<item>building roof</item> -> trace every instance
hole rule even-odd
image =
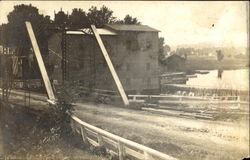
[[[97,32],[101,35],[118,35],[116,33],[110,30],[103,28],[97,28]],[[80,34],[86,34],[84,32],[80,31],[68,31],[65,33],[73,35],[72,34],[80,35],[78,34],[82,35]],[[84,31],[90,32],[88,31],[91,30],[87,28],[85,29],[81,29]]]
[[[146,25],[133,25],[117,24],[106,24],[105,26],[108,28],[110,28],[116,31],[136,31],[151,32],[160,32],[159,30],[152,28]]]

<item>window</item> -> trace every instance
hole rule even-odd
[[[152,42],[151,41],[147,41],[146,44],[146,49],[150,49],[152,46]]]
[[[147,63],[146,66],[146,70],[149,71],[150,69],[150,63]]]

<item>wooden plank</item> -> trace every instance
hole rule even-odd
[[[147,153],[149,152],[144,151],[144,159],[147,160],[154,160],[154,158],[149,154]]]
[[[109,138],[105,137],[103,137],[103,140],[107,143],[115,147],[119,144],[118,143]]]
[[[124,146],[119,140],[118,145],[118,150],[119,160],[125,160],[125,153]]]
[[[101,134],[98,134],[97,137],[99,145],[99,146],[103,146],[104,144],[103,138]]]
[[[146,101],[144,100],[129,100],[130,102],[134,102],[143,103]]]
[[[39,67],[41,72],[42,76],[46,89],[48,96],[50,100],[55,101],[55,99],[54,92],[53,92],[51,84],[46,70],[42,57],[40,52],[39,47],[36,40],[31,23],[27,21],[25,22],[32,45],[34,51],[38,64]]]
[[[82,138],[86,145],[87,144],[88,146],[89,143],[87,137],[85,128],[81,126],[81,134]]]
[[[130,155],[138,159],[139,159],[143,160],[144,159],[144,155],[138,152],[127,147],[125,147],[125,150],[126,154]]]
[[[97,134],[97,133],[87,128],[85,128],[86,131],[93,136],[95,136],[96,138]]]
[[[111,149],[106,148],[107,152],[111,154],[112,155],[117,155],[118,157],[118,154],[114,151]]]
[[[188,104],[188,103],[195,104],[238,104],[241,102],[237,101],[221,101],[215,100],[199,101],[190,101],[192,100],[188,101],[172,100],[171,101],[167,100],[159,100],[158,103],[161,104],[170,104],[168,103],[175,104],[173,103],[177,104],[181,103]]]
[[[96,147],[100,145],[95,141],[92,139],[88,137],[87,138],[88,140],[90,144],[91,144]]]
[[[114,68],[110,58],[103,43],[99,34],[95,26],[96,25],[91,25],[91,27],[96,38],[101,50],[106,61],[110,70],[117,87],[120,94],[122,98],[125,105],[129,105],[129,102],[122,85],[116,72]]]

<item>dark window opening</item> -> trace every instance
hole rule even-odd
[[[151,41],[147,41],[146,44],[146,49],[150,49],[152,46],[152,42]]]

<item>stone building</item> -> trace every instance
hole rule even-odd
[[[158,55],[159,49],[158,38],[159,40],[158,33],[159,31],[148,26],[144,25],[129,25],[114,24],[110,25],[105,25],[105,27],[97,29],[104,43],[106,49],[111,59],[111,60],[124,88],[127,92],[131,91],[138,93],[143,93],[144,91],[157,90],[159,89],[159,78]],[[51,36],[48,43],[49,53],[49,61],[51,68],[50,76],[55,82],[60,83],[62,82],[63,69],[62,64],[62,45],[65,44],[66,52],[66,69],[67,81],[78,81],[84,86],[97,89],[116,90],[116,86],[96,39],[95,39],[94,35],[85,34],[89,29],[85,29],[86,32],[78,31],[67,31],[65,37],[65,43],[62,43],[62,32],[58,32]]]

